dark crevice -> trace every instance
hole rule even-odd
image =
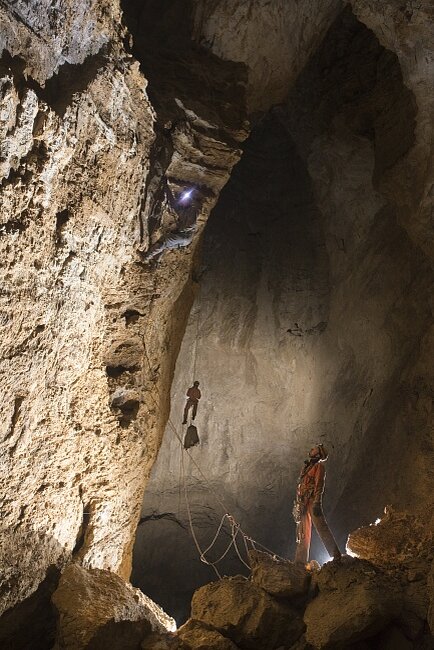
[[[119,378],[123,374],[129,372],[137,372],[140,368],[136,365],[128,367],[121,365],[115,366],[106,366],[106,374],[111,378],[115,379]]]
[[[71,213],[68,209],[64,209],[56,214],[55,238],[57,247],[61,244],[62,238],[63,233],[66,225],[71,217]]]
[[[13,234],[18,232],[21,233],[25,231],[28,227],[30,222],[26,220],[27,221],[21,221],[17,219],[12,219],[0,225],[0,234]]]
[[[83,507],[83,511],[82,520],[77,536],[76,543],[73,549],[72,554],[73,557],[77,555],[84,547],[86,535],[91,516],[91,512],[90,510],[91,504],[88,504]]]
[[[52,77],[46,81],[42,98],[60,117],[64,116],[66,109],[71,105],[74,94],[82,94],[96,77],[99,71],[107,65],[108,59],[108,53],[102,48],[98,53],[87,57],[83,63],[79,64],[64,63]]]
[[[0,618],[0,648],[7,650],[47,650],[53,647],[55,639],[57,616],[55,609],[51,601],[51,597],[57,587],[60,575],[60,571],[55,565],[48,567],[45,579],[40,584],[36,591],[27,598],[2,614]]]
[[[126,309],[121,315],[122,318],[125,318],[125,323],[127,327],[131,325],[136,323],[143,314],[140,312],[134,309]]]
[[[5,441],[11,438],[14,434],[16,426],[20,416],[22,404],[25,398],[22,396],[17,396],[14,401],[14,406],[12,415],[11,419],[11,423],[7,434],[4,439]]]
[[[139,526],[150,521],[157,521],[162,519],[173,522],[184,530],[188,530],[188,527],[183,524],[176,516],[173,512],[157,513],[153,512],[151,515],[145,516],[140,518],[138,525]]]
[[[139,412],[140,402],[136,399],[128,399],[121,404],[118,408],[119,408],[122,414],[119,420],[120,426],[123,428],[128,428],[133,421],[137,418],[138,410]]]

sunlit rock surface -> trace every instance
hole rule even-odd
[[[0,560],[2,568],[1,612],[35,593],[50,567],[61,566],[72,555],[87,566],[108,569],[129,577],[133,539],[145,484],[157,451],[165,422],[172,371],[194,290],[191,279],[195,246],[208,214],[239,155],[239,143],[245,136],[242,69],[237,79],[226,80],[231,64],[215,60],[212,71],[203,73],[199,94],[205,93],[207,74],[213,88],[223,84],[224,115],[216,107],[204,114],[204,103],[190,111],[189,92],[181,97],[169,83],[158,91],[161,101],[168,97],[164,119],[149,100],[146,79],[128,48],[127,32],[117,3],[80,4],[4,3],[3,55],[0,64],[0,110],[1,237],[2,285],[0,297],[0,373],[2,489]],[[188,206],[179,204],[180,193],[193,185],[196,195]],[[8,635],[23,630],[22,621],[7,619]],[[200,52],[195,59],[196,71],[202,70]],[[182,65],[177,81],[182,86]],[[231,116],[227,129],[225,114]]]

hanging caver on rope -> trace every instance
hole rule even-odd
[[[183,417],[183,425],[187,424],[188,415],[191,408],[192,411],[192,420],[194,420],[196,416],[197,412],[198,404],[201,397],[201,392],[199,388],[199,381],[194,381],[193,385],[188,389],[186,394],[187,398],[184,410]]]
[[[201,392],[199,389],[199,381],[194,381],[193,385],[187,391],[187,401],[184,409],[183,424],[187,424],[188,416],[190,409],[192,410],[192,420],[194,420],[197,412],[198,402],[201,397]],[[188,449],[196,445],[200,442],[197,428],[191,422],[187,429],[184,439],[184,449]]]

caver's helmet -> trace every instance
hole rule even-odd
[[[324,461],[327,460],[328,456],[328,451],[324,446],[322,443],[318,443],[317,446],[319,450],[320,460],[320,461]]]
[[[194,381],[194,384],[192,384],[196,387],[199,386],[199,381]]]

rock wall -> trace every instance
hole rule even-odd
[[[288,2],[284,0],[275,0],[271,3],[265,0],[204,0],[195,0],[194,27],[193,38],[223,59],[242,62],[247,66],[248,76],[247,97],[250,111],[254,112],[267,110],[271,105],[282,102],[286,97],[288,90],[315,51],[333,20],[342,9],[344,3],[340,0],[315,0],[308,2]]]
[[[293,552],[292,500],[299,470],[308,448],[319,439],[331,448],[325,509],[342,545],[350,529],[376,518],[386,503],[423,510],[433,508],[429,491],[432,460],[429,370],[420,365],[428,349],[432,316],[433,273],[431,259],[407,227],[406,170],[418,150],[420,170],[426,170],[428,152],[419,135],[419,105],[415,94],[405,85],[398,57],[347,9],[335,20],[322,44],[297,81],[285,105],[277,107],[257,124],[205,230],[199,294],[192,311],[178,359],[172,393],[171,419],[180,432],[185,390],[197,378],[203,393],[197,420],[201,443],[182,460],[180,443],[172,427],[168,427],[144,500],[137,540],[133,580],[180,619],[184,614],[188,593],[212,575],[212,569],[201,564],[190,534],[182,478],[185,473],[195,530],[203,549],[211,543],[225,509],[233,513],[247,533],[282,555]],[[232,549],[222,565],[222,573],[244,570]],[[217,558],[227,545],[229,530],[226,526],[216,547],[206,557]],[[419,176],[415,176],[413,190],[422,202]],[[410,387],[419,371],[419,389]],[[321,547],[315,548],[320,559],[325,557]],[[423,390],[420,400],[411,392]],[[413,220],[425,217],[413,212]]]
[[[1,612],[36,593],[49,567],[60,566],[72,556],[87,566],[113,570],[129,577],[132,544],[144,488],[163,433],[173,367],[194,290],[191,278],[196,241],[219,192],[239,156],[239,143],[245,136],[242,74],[228,82],[229,63],[220,64],[214,56],[212,70],[203,74],[201,91],[212,77],[212,88],[224,87],[225,112],[213,107],[208,114],[168,81],[161,90],[155,83],[155,95],[170,97],[164,117],[150,103],[142,70],[129,50],[128,35],[117,3],[45,4],[4,3],[1,70],[1,225],[2,288],[0,297],[1,361],[2,528],[0,558],[2,569]],[[182,190],[194,186],[195,194],[189,206],[178,202]],[[208,69],[196,52],[195,70]],[[177,82],[181,89],[187,82],[179,68]],[[5,627],[23,624],[7,616]]]

